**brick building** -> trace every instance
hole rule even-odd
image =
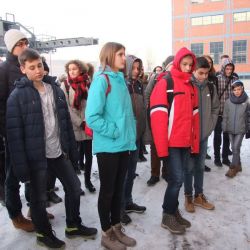
[[[185,46],[191,49],[197,56],[205,54],[209,54],[213,57],[217,71],[219,69],[220,57],[223,54],[228,54],[233,60],[236,65],[236,70],[242,79],[250,79],[250,0],[172,0],[172,25],[173,38],[172,43],[173,53],[175,53],[180,47]]]

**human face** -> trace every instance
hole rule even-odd
[[[20,67],[23,74],[26,74],[27,78],[32,81],[36,83],[41,82],[43,78],[44,74],[44,69],[43,64],[41,59],[35,59],[37,60],[30,61],[26,61],[25,64]]]
[[[73,79],[77,77],[81,74],[81,72],[79,68],[76,64],[69,64],[68,68],[68,72],[69,76]]]
[[[225,71],[224,71],[226,76],[228,77],[232,75],[233,71],[233,66],[232,65],[228,65],[225,67]]]
[[[29,46],[29,43],[27,39],[22,39],[18,41],[14,47],[12,53],[13,55],[18,56]]]
[[[193,58],[190,56],[187,56],[183,57],[180,63],[180,68],[182,72],[189,73],[191,72],[193,64]]]
[[[161,67],[157,67],[155,70],[156,74],[158,74],[162,72],[162,68]]]
[[[116,72],[125,68],[126,60],[125,53],[125,49],[121,48],[123,49],[118,50],[115,54],[114,62],[112,67],[112,71],[113,70]]]
[[[199,68],[195,70],[193,74],[194,74],[195,78],[201,83],[202,83],[208,78],[209,68]]]
[[[234,87],[233,92],[233,94],[237,97],[241,96],[243,92],[243,87],[241,86],[236,86],[238,87]]]
[[[132,79],[134,79],[134,80],[138,78],[140,73],[140,63],[136,61],[133,63],[132,70]]]

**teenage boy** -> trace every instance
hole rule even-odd
[[[88,228],[82,225],[79,211],[80,205],[80,182],[75,172],[69,159],[75,164],[77,160],[77,155],[76,144],[67,104],[63,93],[50,76],[44,77],[44,70],[41,58],[37,51],[30,49],[25,49],[19,56],[19,61],[21,70],[26,76],[15,82],[16,86],[15,90],[11,94],[7,103],[7,134],[9,145],[10,156],[13,164],[13,169],[18,179],[23,182],[30,181],[30,200],[31,216],[37,232],[37,242],[51,248],[59,248],[66,244],[57,238],[54,234],[51,226],[46,215],[45,205],[46,203],[47,169],[53,172],[61,182],[65,191],[66,225],[65,235],[69,237],[75,236],[94,237],[98,231],[94,228]]]
[[[136,213],[142,213],[146,210],[146,206],[140,206],[133,202],[132,193],[133,188],[134,180],[136,176],[136,168],[139,154],[140,142],[142,137],[145,130],[146,122],[146,113],[144,103],[144,98],[143,83],[139,79],[142,67],[142,60],[132,55],[128,55],[126,58],[126,68],[127,72],[126,81],[127,85],[131,98],[133,108],[133,112],[136,120],[136,144],[137,148],[135,151],[131,151],[128,164],[128,168],[125,180],[124,187],[124,193],[122,203],[121,222],[126,225],[132,221],[127,213],[135,212]]]
[[[184,47],[178,51],[174,59],[173,66],[170,71],[173,82],[173,88],[168,87],[170,83],[169,79],[161,78],[154,88],[150,98],[150,111],[151,125],[153,137],[155,143],[158,156],[167,162],[167,166],[169,171],[168,176],[168,185],[166,190],[162,207],[163,208],[162,227],[166,228],[172,233],[177,234],[181,234],[185,233],[185,228],[191,226],[191,223],[182,217],[178,208],[178,203],[179,192],[183,182],[184,174],[184,170],[187,166],[187,163],[190,153],[199,153],[199,124],[198,99],[197,90],[191,84],[190,79],[195,68],[195,56],[191,51]],[[172,93],[173,100],[171,97],[170,93]]]
[[[30,232],[34,231],[34,226],[31,220],[25,218],[22,213],[22,205],[19,192],[20,190],[19,180],[16,177],[13,171],[13,168],[10,161],[9,153],[7,145],[8,143],[6,136],[6,105],[8,97],[14,88],[14,81],[24,76],[20,69],[20,66],[18,60],[18,56],[27,48],[29,43],[27,37],[20,30],[14,29],[10,29],[5,33],[4,37],[4,41],[8,51],[5,62],[0,63],[0,135],[2,142],[1,146],[5,152],[5,156],[2,152],[1,160],[5,160],[6,179],[5,180],[5,201],[7,210],[10,218],[15,228],[21,229],[25,231]],[[29,200],[29,196],[28,183],[25,187],[25,196],[28,202]]]
[[[231,92],[231,85],[234,81],[238,79],[238,78],[235,73],[234,75],[235,67],[235,66],[231,60],[231,59],[227,58],[223,60],[223,64],[221,68],[221,71],[219,75],[217,75],[218,81],[218,95],[220,103],[220,109],[218,118],[216,126],[214,132],[214,138],[213,142],[214,150],[214,164],[219,167],[222,167],[222,164],[228,165],[229,167],[231,162],[228,158],[230,151],[229,147],[230,145],[229,140],[228,133],[222,131],[222,119],[225,101],[228,99]],[[222,141],[221,136],[222,132],[223,134],[222,159],[222,163],[221,161],[220,154],[220,149]]]
[[[208,138],[214,129],[217,121],[219,110],[219,102],[216,87],[212,82],[208,82],[208,77],[210,66],[206,58],[204,57],[198,57],[196,60],[196,68],[193,73],[191,80],[194,86],[198,90],[199,102],[200,126],[200,150],[198,154],[191,154],[188,162],[188,166],[185,170],[184,184],[185,202],[185,207],[186,211],[191,212],[195,212],[194,206],[199,206],[205,209],[211,210],[214,209],[214,205],[208,202],[206,198],[203,193],[203,188],[204,170],[207,148]],[[193,185],[194,186],[195,196],[193,200]],[[192,184],[194,179],[194,185]]]

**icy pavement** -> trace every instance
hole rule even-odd
[[[137,246],[129,249],[142,250],[166,250],[170,249],[199,250],[229,250],[234,249],[245,250],[250,249],[250,154],[250,140],[244,140],[242,150],[242,161],[243,171],[232,179],[225,178],[226,166],[219,168],[213,165],[213,160],[209,160],[205,163],[213,169],[210,173],[205,173],[204,192],[208,199],[215,204],[215,211],[208,211],[198,207],[193,215],[186,212],[183,205],[184,197],[182,188],[180,194],[180,207],[185,217],[192,222],[192,227],[188,229],[185,235],[173,235],[167,230],[160,227],[162,211],[161,207],[166,186],[166,182],[162,180],[153,187],[148,187],[146,183],[150,176],[150,168],[149,155],[145,155],[149,160],[145,163],[138,163],[137,172],[139,175],[135,181],[133,196],[134,196],[134,201],[147,207],[146,213],[142,214],[130,214],[133,221],[130,225],[126,226],[126,232],[137,239]],[[56,216],[51,222],[58,237],[66,242],[66,249],[83,249],[87,250],[104,249],[100,246],[101,232],[97,209],[97,200],[98,194],[91,194],[86,190],[86,195],[81,198],[81,216],[84,223],[88,226],[93,226],[98,228],[98,236],[96,240],[68,239],[64,236],[65,216],[63,202],[52,206],[47,210]],[[0,206],[0,249],[11,250],[45,249],[37,246],[34,233],[26,233],[20,230],[16,230],[9,219],[5,208]],[[21,192],[21,196],[23,204],[23,214],[26,215],[28,209],[25,202],[22,187]],[[93,174],[92,179],[94,184],[99,190],[99,182],[98,175]],[[58,193],[63,198],[62,186],[57,183],[60,189]],[[97,167],[95,159],[93,169],[95,173]],[[84,182],[83,173],[80,178],[83,184]],[[214,155],[210,146],[210,155]],[[209,145],[212,144],[210,139]]]

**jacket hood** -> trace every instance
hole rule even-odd
[[[33,81],[30,80],[25,76],[20,79],[16,80],[14,84],[17,88],[21,88],[27,86],[33,87]],[[47,75],[42,79],[43,82],[53,85],[59,85],[56,82],[56,77],[51,76]]]
[[[180,63],[183,57],[187,56],[191,56],[193,58],[193,62],[194,62],[192,66],[191,72],[190,72],[191,74],[194,70],[196,65],[196,58],[194,54],[190,50],[185,47],[184,47],[180,49],[176,54],[174,58],[173,65],[173,67],[181,72]]]
[[[223,60],[223,63],[221,67],[221,72],[224,76],[225,74],[225,70],[226,66],[231,65],[233,66],[233,70],[231,76],[234,72],[235,68],[235,66],[233,62],[230,58],[227,58]]]
[[[133,78],[132,77],[132,71],[133,63],[136,61],[138,61],[140,65],[140,72],[142,68],[142,60],[133,55],[127,55],[126,58],[126,77],[129,79]]]

